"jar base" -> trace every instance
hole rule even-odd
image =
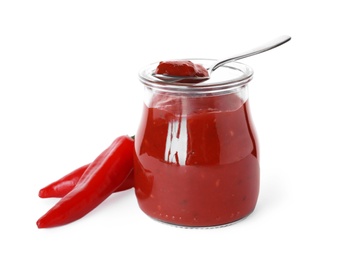
[[[244,220],[250,216],[253,212],[252,212],[247,215],[241,218],[231,222],[224,224],[215,225],[211,226],[189,226],[176,224],[164,221],[161,220],[156,218],[150,217],[151,219],[155,221],[166,225],[171,226],[178,228],[189,229],[211,229],[222,228],[230,226],[238,223]]]

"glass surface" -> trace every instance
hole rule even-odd
[[[152,79],[150,67],[140,74],[145,90],[142,115],[140,125],[135,138],[135,176],[136,194],[140,208],[148,215],[155,219],[165,222],[182,226],[195,227],[205,227],[225,225],[236,221],[245,217],[251,213],[255,207],[259,191],[259,158],[258,143],[249,108],[247,83],[251,80],[252,70],[239,62],[215,71],[220,78],[213,79],[207,82],[194,85],[188,84],[164,84]]]

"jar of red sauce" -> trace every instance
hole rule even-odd
[[[143,212],[154,219],[164,222],[181,226],[192,227],[210,227],[226,225],[248,216],[256,206],[259,190],[259,154],[257,137],[251,117],[248,99],[248,84],[251,80],[253,75],[252,69],[246,65],[237,62],[228,64],[218,69],[212,74],[211,79],[200,83],[168,83],[153,77],[153,71],[159,64],[152,64],[143,69],[139,75],[144,87],[144,98],[141,122],[135,137],[135,152],[134,156],[135,178],[135,190],[138,203]],[[193,60],[193,62],[208,67],[214,62],[210,60]]]

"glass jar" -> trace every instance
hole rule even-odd
[[[251,80],[253,75],[252,69],[244,64],[235,62],[228,64],[217,69],[209,80],[199,83],[167,83],[156,78],[151,74],[158,64],[152,64],[143,69],[139,74],[140,80],[144,85],[144,101],[141,121],[135,137],[135,152],[134,156],[135,178],[135,191],[139,206],[148,216],[160,221],[181,226],[194,227],[209,227],[226,225],[241,219],[250,214],[255,208],[259,191],[259,156],[258,143],[254,127],[251,118],[248,100],[248,84]],[[210,60],[191,60],[195,63],[208,67],[214,61]]]

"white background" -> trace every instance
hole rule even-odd
[[[341,104],[341,23],[339,1],[294,1],[215,1],[154,1],[150,0],[134,1],[7,1],[0,1],[0,198],[1,202],[0,225],[0,259],[160,259],[311,259],[341,259],[341,201],[342,197],[341,160],[342,151]],[[253,214],[243,221],[225,228],[205,230],[181,229],[155,222],[141,213],[132,190],[113,195],[87,216],[71,224],[62,227],[41,230],[36,227],[35,221],[56,203],[58,199],[39,199],[38,194],[39,189],[76,168],[91,161],[119,135],[135,133],[139,122],[142,102],[142,87],[137,77],[138,71],[147,64],[160,60],[195,57],[206,58],[221,58],[237,51],[248,49],[283,34],[292,35],[292,41],[272,51],[243,60],[256,71],[250,86],[250,102],[261,148],[261,191],[257,207]]]

